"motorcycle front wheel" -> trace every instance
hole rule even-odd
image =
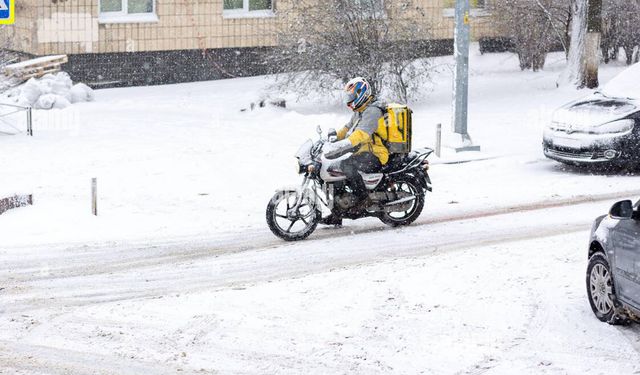
[[[317,210],[313,199],[307,194],[303,195],[301,204],[295,212],[292,212],[300,193],[296,191],[280,191],[271,199],[267,207],[266,213],[266,217],[268,225],[273,234],[286,241],[299,241],[305,239],[314,232],[321,218],[321,212]]]
[[[423,210],[425,202],[425,196],[420,184],[411,178],[402,178],[396,181],[395,181],[392,187],[395,192],[401,192],[416,198],[407,209],[407,210],[399,212],[385,212],[378,218],[384,223],[393,227],[409,225],[415,221],[421,214]]]

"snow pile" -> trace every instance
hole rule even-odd
[[[6,95],[14,101],[17,105],[39,109],[63,109],[74,103],[93,101],[94,97],[93,90],[85,84],[79,83],[74,85],[69,75],[65,72],[61,72],[54,74],[48,74],[40,78],[31,78],[25,83],[9,91]]]
[[[640,82],[640,63],[637,63],[618,75],[608,83],[602,87],[601,92],[610,97],[619,98],[625,98],[640,99],[640,89],[638,86],[638,82]]]

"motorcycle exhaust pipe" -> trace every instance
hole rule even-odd
[[[407,197],[385,204],[384,208],[389,208],[394,206],[403,204],[415,201],[417,197],[413,196],[409,196],[411,197]]]

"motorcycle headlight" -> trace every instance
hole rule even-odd
[[[626,119],[624,120],[620,120],[611,122],[589,129],[589,133],[600,134],[609,134],[624,133],[633,130],[636,122],[632,119]]]
[[[295,167],[296,173],[301,174],[305,173],[306,171],[306,170],[305,166],[301,163],[300,159],[296,159],[296,163]]]

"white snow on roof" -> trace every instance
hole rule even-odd
[[[602,87],[601,92],[607,96],[618,98],[627,98],[640,99],[640,64],[635,64],[618,75],[608,83]]]

